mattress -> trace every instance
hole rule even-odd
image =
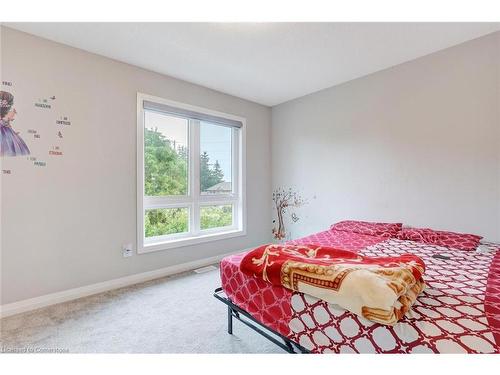
[[[238,267],[245,253],[229,256],[222,260],[220,269],[223,290],[234,303],[251,314],[257,320],[315,353],[500,353],[500,250],[500,246],[492,243],[485,244],[489,252],[467,252],[414,242],[333,230],[327,230],[289,243],[311,243],[351,250],[367,256],[392,256],[408,253],[416,254],[424,260],[427,268],[424,277],[427,286],[406,316],[393,326],[386,326],[366,320],[337,306],[301,293],[292,291],[243,274]],[[431,256],[445,253],[453,256],[449,259],[438,259]]]

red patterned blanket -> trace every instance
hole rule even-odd
[[[295,291],[304,293],[338,305],[364,318],[387,325],[395,324],[410,308],[425,286],[422,277],[426,266],[420,257],[412,254],[407,254],[391,257],[368,257],[349,251],[311,244],[297,245],[289,245],[264,245],[246,254],[241,263],[240,268],[243,273],[260,278],[269,283]]]

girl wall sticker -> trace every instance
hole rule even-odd
[[[4,91],[0,91],[0,156],[11,156],[30,155],[30,150],[19,134],[12,127],[12,123],[14,120],[17,113],[14,107],[14,97],[11,93]]]
[[[45,97],[39,97],[34,103],[33,109],[27,113],[25,117],[38,116],[36,123],[37,127],[26,129],[26,133],[19,133],[15,128],[22,124],[15,124],[16,114],[14,99],[11,88],[14,84],[9,81],[1,81],[1,85],[7,87],[0,90],[0,156],[2,159],[2,168],[0,171],[0,175],[13,175],[12,170],[8,167],[16,165],[21,166],[17,161],[24,159],[26,163],[32,164],[35,168],[48,166],[47,158],[52,160],[63,156],[62,144],[66,135],[65,131],[71,127],[72,123],[68,115],[60,113],[55,119],[54,113],[57,109],[55,96]],[[31,138],[30,148],[25,142],[26,137]],[[26,168],[24,163],[22,169]],[[20,159],[19,156],[26,156]],[[47,146],[46,142],[50,142]]]

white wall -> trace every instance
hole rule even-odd
[[[497,57],[498,61],[497,62],[497,150],[500,150],[500,37],[500,33],[497,33],[497,45],[496,43]],[[497,228],[497,233],[500,232],[500,151],[498,153],[497,167],[498,179],[498,195],[497,199],[498,211],[498,216],[499,220]],[[496,239],[500,238],[500,234],[497,234]]]
[[[412,225],[476,233],[500,242],[500,125],[499,98],[500,34],[496,33],[356,80],[273,107],[272,112],[272,154],[273,186],[294,186],[310,199],[310,203],[299,211],[301,218],[298,224],[291,225],[293,238],[327,228],[331,223],[344,219],[399,221]]]
[[[2,79],[12,81],[18,115],[15,121],[15,130],[21,132],[33,154],[48,163],[46,167],[36,167],[24,157],[2,158],[2,169],[12,169],[12,175],[1,175],[2,249],[1,263],[2,305],[38,296],[247,248],[270,240],[270,196],[271,190],[270,155],[270,109],[266,107],[211,90],[6,28],[2,28],[1,42]],[[137,91],[247,118],[247,236],[204,244],[123,258],[121,254],[121,244],[135,243],[136,190],[136,95]],[[48,149],[55,141],[54,115],[69,115],[73,124],[64,131],[64,139],[59,141],[65,154],[61,157],[48,157]],[[34,108],[35,100],[56,95],[53,110],[47,111]],[[38,129],[41,135],[39,141],[27,136],[27,129]]]

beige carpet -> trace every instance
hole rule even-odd
[[[13,348],[22,349],[29,348],[33,350],[58,349],[72,353],[114,353],[118,352],[127,353],[283,353],[283,351],[238,321],[234,321],[234,334],[230,335],[226,333],[227,315],[227,307],[212,296],[213,290],[220,285],[218,269],[199,274],[191,272],[140,284],[48,307],[34,311],[1,319],[1,349],[6,352]]]

